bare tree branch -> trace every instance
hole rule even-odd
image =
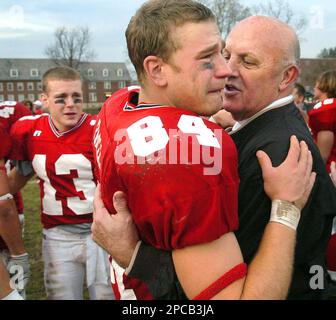
[[[308,23],[307,19],[303,15],[299,13],[295,13],[287,1],[279,0],[269,0],[268,2],[259,4],[251,7],[251,12],[255,15],[264,15],[274,17],[286,23],[294,28],[298,34],[302,33],[306,27]]]
[[[65,65],[73,68],[78,69],[83,62],[90,61],[94,59],[95,55],[94,51],[90,49],[90,32],[88,27],[71,28],[67,28],[63,26],[55,30],[55,42],[51,45],[45,49],[45,54],[57,65]]]
[[[218,25],[222,35],[225,39],[236,23],[251,15],[265,15],[274,17],[292,26],[298,34],[303,32],[308,23],[307,19],[303,15],[294,12],[294,11],[286,0],[269,0],[258,5],[247,7],[240,3],[240,0],[198,0],[202,3],[209,7],[217,17]]]
[[[234,25],[239,21],[251,15],[250,9],[244,6],[237,0],[198,0],[202,3],[209,7],[213,12],[216,15],[219,28],[223,38],[226,38],[228,34]]]

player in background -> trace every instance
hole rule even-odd
[[[25,250],[23,245],[21,227],[18,216],[12,196],[9,191],[9,187],[5,165],[5,158],[9,157],[11,146],[11,141],[8,133],[2,124],[0,122],[0,139],[1,143],[0,152],[0,233],[7,242],[9,250],[9,255],[5,254],[1,251],[0,258],[0,299],[9,300],[22,300],[24,295],[24,289],[23,285],[27,284],[30,273],[29,272],[29,264],[28,255]],[[5,266],[5,262],[13,276],[17,275],[21,277],[16,284],[21,291],[21,296],[15,287],[10,284],[10,279]],[[21,275],[18,274],[19,271]]]
[[[309,112],[309,125],[316,143],[319,148],[321,155],[326,164],[328,172],[330,172],[330,166],[331,162],[336,160],[336,141],[335,137],[336,133],[336,69],[322,73],[317,80],[314,89],[314,97],[318,102]]]
[[[83,300],[83,285],[85,280],[91,299],[113,299],[113,294],[109,282],[107,254],[91,240],[91,229],[94,191],[96,187],[94,174],[92,144],[92,135],[96,117],[83,112],[83,100],[82,85],[80,74],[71,68],[63,67],[57,67],[47,71],[42,78],[43,92],[41,96],[44,106],[49,109],[50,115],[46,114],[22,118],[12,127],[11,136],[16,146],[13,157],[19,162],[10,175],[11,188],[16,191],[21,189],[35,173],[39,179],[41,202],[41,221],[43,225],[43,243],[44,277],[47,299]]]
[[[278,215],[272,214],[271,221],[267,226],[258,253],[247,269],[243,261],[239,246],[233,232],[238,228],[237,205],[238,180],[237,167],[237,155],[233,140],[218,126],[198,116],[211,116],[222,107],[222,93],[225,77],[230,73],[222,54],[222,43],[215,17],[209,9],[197,2],[184,0],[152,0],[145,3],[130,21],[126,33],[129,55],[135,67],[141,86],[140,90],[132,88],[119,91],[105,103],[99,115],[95,135],[95,154],[100,172],[102,199],[109,212],[114,213],[112,194],[118,190],[126,192],[135,223],[143,241],[159,249],[172,251],[176,273],[187,297],[191,299],[250,299],[254,298],[285,299],[290,282],[297,224],[302,203],[297,207],[289,203],[279,211],[276,207],[277,200],[273,204],[273,212],[286,212],[296,223],[284,225]],[[117,299],[149,299],[153,298],[145,284],[127,276],[119,265],[112,259],[113,272],[112,277]],[[308,148],[303,142],[301,158],[298,142],[293,137],[292,144],[298,157],[290,164],[295,166],[299,158],[303,163],[299,164],[310,183],[308,189],[312,187],[314,176],[310,176]],[[266,190],[272,200],[280,199],[290,201],[298,200],[301,196],[291,194],[289,184],[276,190]],[[198,163],[193,161],[192,154],[195,149],[215,154],[211,167],[203,156]],[[188,153],[183,152],[182,145],[186,140]],[[176,161],[175,155],[182,155],[184,161]],[[193,135],[194,141],[187,138]],[[288,166],[288,161],[281,169]]]
[[[320,151],[322,157],[326,165],[328,172],[331,172],[331,163],[336,161],[336,70],[330,70],[319,75],[314,88],[314,98],[319,102],[308,112],[309,120],[309,126],[313,135],[313,137]],[[327,263],[328,271],[333,281],[336,281],[336,218],[334,218],[331,238],[330,238],[327,249]]]
[[[23,104],[19,102],[11,101],[0,102],[0,123],[5,129],[9,133],[10,129],[15,122],[23,116],[27,116],[32,114],[30,110]],[[19,217],[22,227],[24,226],[24,207],[21,192],[18,192],[13,195]],[[8,249],[6,244],[0,236],[0,252],[2,252],[4,259],[8,260],[9,255],[8,254]],[[12,166],[11,161],[7,160],[5,163],[7,173],[9,173]]]
[[[10,147],[11,143],[9,135],[10,129],[15,122],[22,117],[32,113],[22,104],[14,101],[4,101],[0,103],[0,129],[2,133],[0,139],[2,145],[0,159],[1,190],[0,195],[4,198],[0,200],[1,211],[0,230],[0,257],[13,277],[18,270],[15,271],[15,265],[20,265],[24,272],[23,277],[24,283],[24,287],[20,283],[20,294],[25,298],[25,292],[24,288],[27,284],[30,274],[29,261],[29,257],[24,247],[22,237],[23,211],[23,204],[20,192],[14,194],[14,198],[10,193],[7,178],[7,172],[10,164],[9,160],[11,148]]]

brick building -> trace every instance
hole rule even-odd
[[[47,59],[0,59],[0,100],[12,100],[21,101],[27,99],[33,101],[38,99],[42,91],[41,80],[42,75],[49,69],[55,66],[51,60]],[[125,63],[96,62],[86,63],[81,65],[80,70],[83,80],[84,108],[96,108],[100,107],[107,97],[119,89],[132,84],[132,80]],[[301,59],[300,64],[301,74],[299,80],[305,87],[308,91],[312,92],[317,76],[324,71],[332,69],[336,69],[336,59],[328,58],[326,59]]]
[[[41,79],[43,74],[51,68],[56,66],[50,59],[0,59],[0,101],[5,100],[12,100],[21,101],[27,99],[33,101],[39,99],[42,89]],[[131,77],[125,63],[96,62],[90,63],[83,63],[79,70],[83,79],[83,96],[85,108],[95,108],[100,107],[107,97],[119,89],[131,84]]]

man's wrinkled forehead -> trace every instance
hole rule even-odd
[[[227,38],[227,43],[236,45],[241,42],[245,45],[257,50],[271,50],[273,53],[277,50],[283,51],[289,49],[289,43],[295,43],[296,35],[294,31],[286,24],[273,18],[258,16],[250,17],[241,21],[232,29]]]
[[[225,49],[231,53],[235,53],[241,55],[250,55],[261,58],[262,56],[269,57],[275,57],[283,54],[283,48],[278,44],[276,39],[263,34],[259,28],[250,28],[247,30],[241,27],[235,27],[230,33],[227,38],[225,42]]]

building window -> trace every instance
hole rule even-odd
[[[90,82],[89,85],[89,89],[92,90],[96,90],[96,82]]]
[[[42,82],[38,82],[37,85],[37,89],[38,91],[42,91],[43,87],[42,89]]]
[[[117,75],[118,77],[122,77],[123,75],[123,69],[119,68],[117,71]]]
[[[38,77],[39,75],[38,69],[31,69],[30,72],[30,76],[33,77]]]
[[[19,73],[18,75],[18,70],[16,69],[10,69],[10,77],[18,77]]]
[[[120,81],[118,82],[118,86],[121,90],[121,88],[125,88],[126,86],[126,82],[124,81]]]
[[[3,101],[4,101],[4,95],[1,94],[0,97],[0,102]]]
[[[3,91],[3,83],[0,83],[0,91]]]
[[[17,85],[17,91],[24,91],[24,84],[22,82],[18,82]]]
[[[104,89],[108,90],[111,89],[111,82],[104,82]]]
[[[28,100],[29,100],[33,102],[35,101],[35,95],[33,94],[28,94]]]
[[[14,91],[14,87],[13,83],[7,83],[7,91]]]
[[[8,94],[7,97],[8,99],[6,100],[11,101],[15,101],[15,99],[14,95],[10,94]]]
[[[19,94],[18,97],[18,101],[20,102],[24,100],[25,100],[25,95],[23,94]]]
[[[91,69],[88,69],[87,73],[89,77],[90,77],[94,76],[94,72],[93,69],[89,68]]]
[[[27,86],[28,91],[34,91],[34,83],[33,82],[29,82],[28,81]]]
[[[103,69],[103,72],[102,73],[104,77],[108,77],[109,75],[109,70],[107,69]]]
[[[92,102],[97,102],[97,94],[94,92],[90,92],[89,95],[89,101]]]

